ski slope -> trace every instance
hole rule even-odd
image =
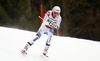
[[[100,42],[96,42],[89,40],[80,39],[68,37],[54,36],[53,36],[50,48],[48,53],[49,57],[49,59],[46,59],[41,56],[41,52],[42,53],[45,46],[46,41],[47,37],[47,35],[43,34],[43,36],[39,39],[37,40],[33,46],[31,46],[27,52],[28,52],[28,55],[27,56],[23,56],[20,52],[20,50],[24,47],[28,40],[29,41],[35,36],[36,32],[32,32],[23,30],[14,29],[12,28],[0,27],[0,61],[100,61]]]

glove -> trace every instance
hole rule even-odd
[[[55,23],[49,22],[49,26],[53,28],[57,28],[57,25]]]

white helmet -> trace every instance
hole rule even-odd
[[[60,14],[61,10],[59,6],[54,6],[52,10],[54,14],[54,12],[55,12]]]

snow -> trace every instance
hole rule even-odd
[[[34,37],[36,33],[37,32],[33,32],[22,30],[12,28],[0,27],[0,61],[100,61],[100,42],[93,41],[89,40],[74,38],[68,37],[56,36],[54,35],[52,39],[51,45],[48,53],[49,57],[48,59],[43,58],[41,55],[41,53],[42,53],[45,46],[46,41],[47,37],[47,35],[43,34],[41,38],[37,40],[33,46],[31,46],[27,52],[28,52],[28,55],[27,56],[23,56],[20,52],[20,50],[24,47],[27,42],[28,41],[29,41],[34,38]]]

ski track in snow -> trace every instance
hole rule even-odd
[[[33,46],[31,46],[27,52],[28,52],[28,55],[27,56],[23,56],[20,52],[20,50],[24,47],[27,42],[28,41],[29,41],[34,38],[34,37],[36,33],[37,32],[33,32],[22,30],[12,28],[0,27],[0,61],[100,61],[100,42],[93,41],[89,40],[74,38],[69,37],[57,36],[54,35],[52,39],[50,49],[49,47],[49,51],[48,53],[49,57],[50,58],[46,59],[43,57],[41,55],[45,46],[46,41],[47,39],[47,35],[43,34],[41,38],[36,41]]]

